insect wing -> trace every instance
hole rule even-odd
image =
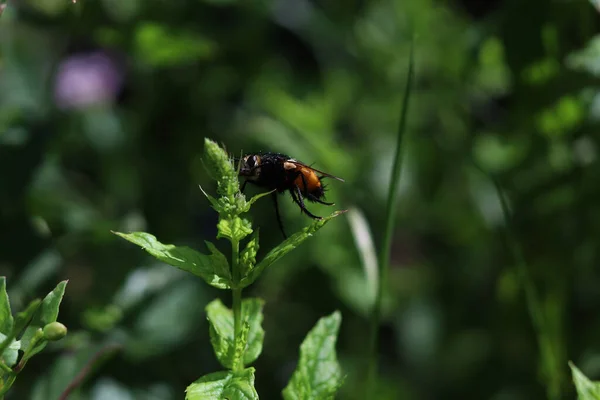
[[[342,182],[346,181],[343,179],[330,174],[314,168],[303,163],[292,159],[290,159],[285,162],[287,162],[292,163],[300,167],[308,168],[309,169],[326,177],[332,178]]]

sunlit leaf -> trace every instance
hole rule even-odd
[[[211,252],[209,256],[185,246],[177,246],[170,244],[163,244],[157,240],[155,236],[144,232],[135,232],[128,234],[113,232],[117,235],[131,242],[140,246],[154,257],[168,264],[193,274],[202,278],[210,285],[220,289],[225,289],[230,288],[231,281],[231,277],[228,264],[225,256],[221,253],[211,244],[207,243]]]
[[[234,217],[231,219],[222,219],[218,222],[217,226],[218,232],[217,238],[227,238],[231,240],[239,241],[248,235],[252,233],[252,229],[251,224],[247,219],[238,217]]]
[[[337,211],[329,216],[319,220],[315,220],[312,224],[305,228],[303,230],[292,235],[268,253],[256,266],[249,274],[240,281],[240,286],[243,288],[253,283],[260,275],[264,269],[272,264],[297,247],[310,237],[332,219],[345,212],[346,211]]]
[[[199,379],[187,387],[185,400],[204,400],[208,399],[221,400],[256,400],[259,398],[254,386],[254,368],[250,367],[240,372],[236,373],[232,371],[222,371],[209,374]]]
[[[579,399],[580,400],[600,400],[600,382],[596,382],[589,380],[572,362],[568,362],[572,372],[573,381],[575,385]]]
[[[17,361],[18,355],[18,350],[20,349],[21,343],[20,341],[16,341],[13,337],[2,354],[2,358],[7,366],[11,367],[15,365]],[[4,342],[8,336],[0,332],[0,342]]]
[[[210,323],[210,338],[213,349],[217,358],[224,368],[233,368],[235,352],[233,341],[234,331],[234,324],[232,311],[226,307],[219,299],[215,299],[206,306],[207,317]]]
[[[341,321],[341,313],[337,311],[329,316],[321,318],[308,334],[300,347],[300,359],[289,383],[282,393],[285,400],[333,399],[343,380],[342,372],[336,356],[335,346]]]

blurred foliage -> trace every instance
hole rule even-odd
[[[385,204],[411,31],[416,32],[416,74],[409,115],[390,276],[391,291],[384,304],[381,338],[381,398],[424,399],[449,398],[529,399],[576,396],[567,361],[572,359],[592,380],[600,376],[599,310],[600,166],[598,158],[600,110],[597,2],[553,1],[388,0],[384,1],[235,0],[153,1],[26,0],[9,2],[0,19],[0,275],[7,276],[12,310],[21,311],[36,294],[50,291],[58,279],[70,279],[60,317],[70,334],[33,358],[13,388],[12,398],[54,398],[48,393],[60,393],[98,349],[120,346],[70,399],[180,399],[188,383],[219,368],[210,346],[204,306],[220,292],[152,259],[112,235],[109,231],[149,231],[168,243],[193,247],[216,234],[216,215],[198,188],[212,185],[199,157],[205,136],[224,143],[233,155],[260,150],[281,151],[347,180],[329,187],[328,198],[343,209],[353,207],[364,214],[376,245],[381,242]],[[346,378],[339,398],[359,398],[367,333],[367,311],[372,298],[349,222],[337,217],[280,266],[268,269],[246,295],[265,299],[265,345],[256,365],[256,387],[262,398],[279,398],[295,367],[300,342],[320,317],[340,308],[343,318],[336,350]],[[521,248],[544,315],[543,349],[528,312],[515,258],[507,247],[501,202],[490,176],[500,183],[508,199],[513,223],[512,238]],[[260,259],[280,240],[271,205],[266,198],[251,210],[254,224],[261,227]],[[288,200],[281,211],[292,232],[310,223]],[[553,354],[557,364],[547,365],[542,351]],[[325,206],[313,205],[316,213],[327,214]]]

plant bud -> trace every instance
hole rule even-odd
[[[52,322],[44,326],[43,331],[45,339],[49,341],[56,341],[61,339],[65,337],[67,333],[67,327],[61,323],[57,322]]]

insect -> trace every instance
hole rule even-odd
[[[326,177],[336,179],[344,183],[343,179],[313,168],[284,154],[276,153],[258,153],[256,154],[249,154],[242,157],[239,171],[239,175],[245,179],[241,189],[243,193],[247,183],[251,183],[257,186],[273,191],[272,195],[279,227],[284,237],[287,238],[281,218],[278,203],[277,194],[289,191],[292,199],[306,215],[314,219],[323,219],[313,214],[306,208],[304,200],[331,206],[335,203],[324,202],[325,187],[321,180]]]

